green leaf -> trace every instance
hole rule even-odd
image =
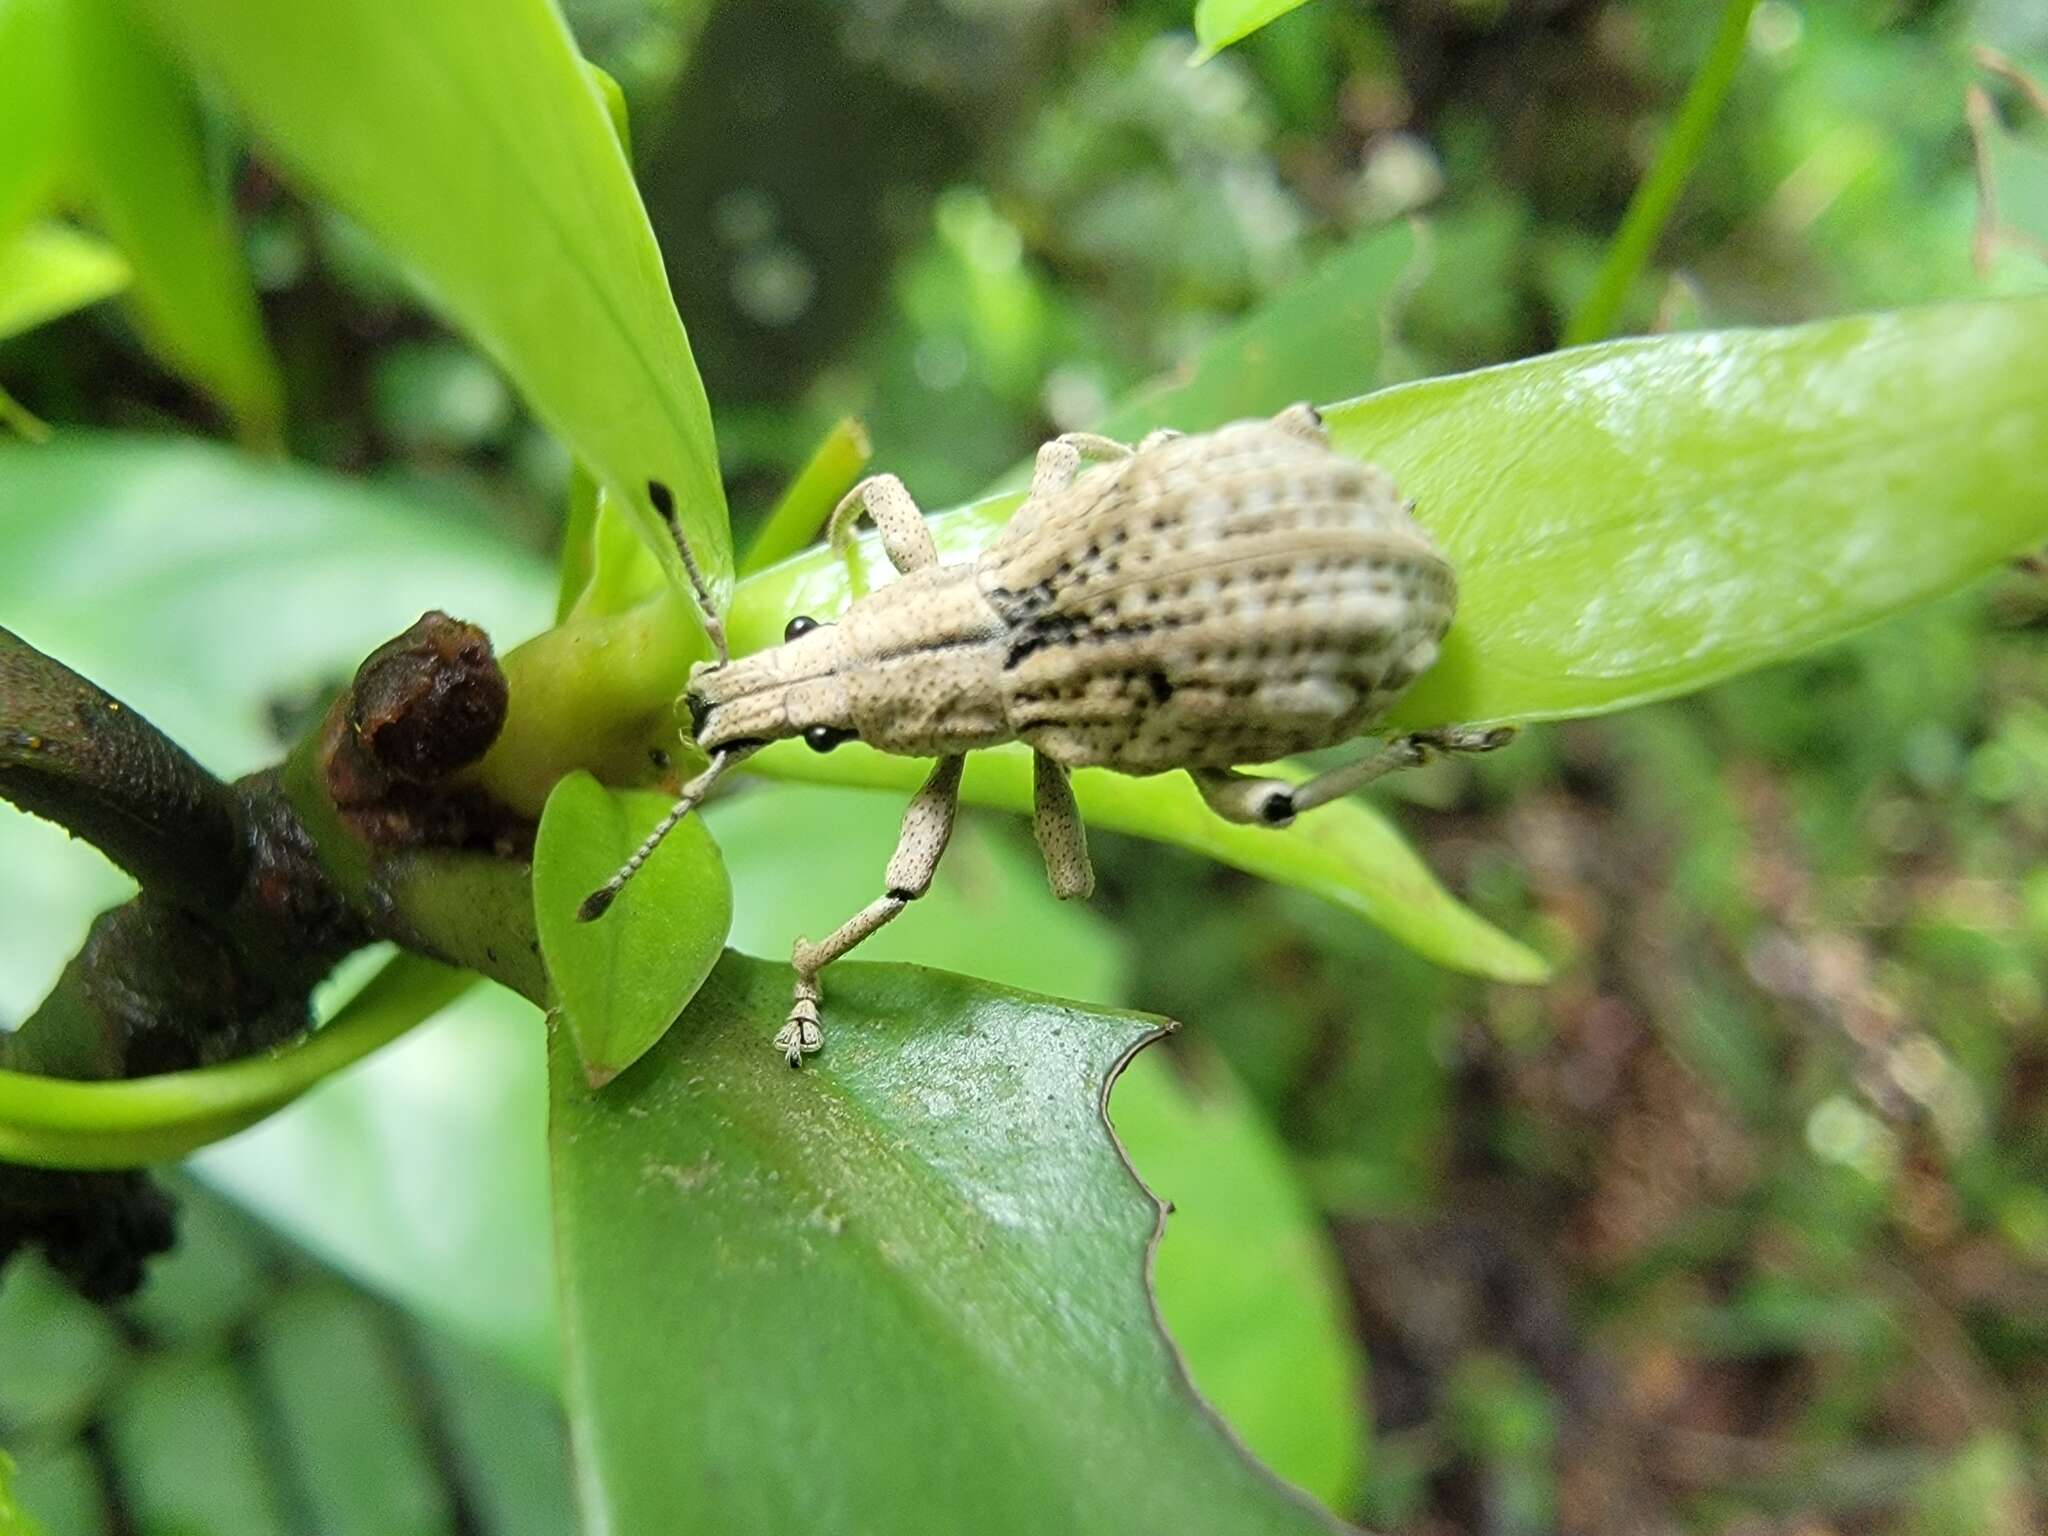
[[[487,984],[473,989],[430,1023],[343,1074],[326,1079],[292,1107],[230,1141],[202,1150],[193,1166],[210,1183],[358,1282],[397,1301],[438,1329],[487,1349],[534,1381],[550,1383],[559,1371],[553,1279],[549,1263],[546,1149],[539,1131],[547,1112],[540,1011],[506,990]]]
[[[1198,47],[1190,63],[1204,63],[1222,50],[1298,8],[1305,0],[1197,0],[1193,18]]]
[[[542,814],[533,861],[534,916],[548,973],[591,1088],[603,1087],[660,1039],[693,997],[721,954],[732,917],[732,888],[719,852],[700,819],[691,816],[676,826],[601,919],[584,923],[576,912],[584,899],[606,882],[670,809],[667,796],[613,793],[582,771],[558,781]]]
[[[66,79],[64,0],[0,0],[0,147],[0,244],[4,244],[26,221],[49,206],[63,171],[72,126]]]
[[[917,969],[842,964],[829,976],[826,1049],[803,1074],[790,1073],[766,1044],[789,1004],[788,970],[729,955],[666,1039],[601,1096],[585,1092],[574,1053],[559,1030],[551,1047],[556,1228],[569,1352],[568,1385],[586,1526],[621,1531],[889,1530],[913,1507],[921,1528],[989,1532],[1307,1532],[1334,1526],[1249,1465],[1193,1396],[1151,1318],[1142,1272],[1161,1215],[1119,1160],[1100,1113],[1106,1078],[1155,1028],[1142,1018],[1088,1012]]]
[[[1263,878],[1308,890],[1374,923],[1423,955],[1454,969],[1508,981],[1536,982],[1549,974],[1544,961],[1457,901],[1377,810],[1359,798],[1339,801],[1281,830],[1227,823],[1210,811],[1186,775],[1174,774],[1140,779],[1095,768],[1075,772],[1073,788],[1088,826],[1169,841]],[[926,761],[889,756],[853,742],[825,758],[796,742],[779,743],[748,760],[748,770],[772,777],[914,792],[931,767]],[[1032,774],[1029,750],[1008,746],[970,754],[963,780],[963,800],[1028,814],[1032,805]],[[1285,764],[1274,772],[1299,780],[1305,773]]]
[[[1118,1080],[1111,1102],[1111,1121],[1139,1173],[1171,1210],[1151,1275],[1157,1299],[1196,1386],[1238,1435],[1278,1472],[1336,1508],[1348,1507],[1358,1490],[1369,1426],[1364,1414],[1364,1364],[1346,1310],[1342,1279],[1326,1230],[1297,1177],[1285,1148],[1214,1050],[1190,1050],[1184,1037],[1171,1055],[1161,1048],[1141,1053]],[[1199,1068],[1189,1077],[1174,1072],[1180,1062]]]
[[[14,1490],[14,1463],[4,1450],[0,1450],[0,1536],[39,1536],[40,1528],[32,1522],[15,1501]]]
[[[871,456],[871,445],[862,423],[850,417],[839,420],[820,443],[761,526],[740,564],[743,575],[759,571],[801,550],[820,536],[835,506],[855,482]]]
[[[47,1167],[93,1169],[133,1168],[173,1160],[238,1132],[277,1111],[323,1079],[359,1061],[441,1010],[472,985],[477,978],[414,955],[393,957],[321,1030],[271,1053],[212,1067],[113,1082],[81,1082],[0,1070],[0,1160]]]
[[[97,221],[134,264],[134,301],[145,337],[169,364],[195,381],[226,406],[246,440],[275,446],[282,436],[282,384],[261,330],[253,288],[225,198],[209,176],[199,130],[198,109],[188,81],[160,49],[127,0],[68,0],[72,22],[72,80],[82,176]]]
[[[669,484],[698,558],[715,584],[731,569],[730,539],[707,402],[629,166],[604,102],[552,0],[363,0],[304,8],[257,0],[148,0],[165,29],[224,83],[257,132],[307,186],[351,214],[412,271],[432,300],[493,356],[580,460],[629,501],[645,536],[678,582],[682,567],[645,494],[650,478]]]
[[[64,224],[48,222],[31,225],[0,246],[0,341],[122,291],[131,279],[128,264],[114,248]]]
[[[1635,339],[1391,389],[1326,413],[1338,446],[1389,468],[1460,572],[1460,609],[1440,660],[1395,708],[1392,725],[1548,719],[1608,712],[1687,692],[1844,637],[1890,614],[1959,589],[2048,534],[2039,467],[2048,453],[2048,394],[2033,363],[2048,346],[2048,298],[1925,307],[1795,327]]]

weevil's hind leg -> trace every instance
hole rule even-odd
[[[964,757],[956,755],[941,758],[905,812],[899,841],[887,868],[885,894],[853,916],[819,944],[797,939],[791,961],[796,974],[793,1004],[788,1019],[773,1041],[793,1069],[822,1046],[819,972],[893,920],[911,902],[927,893],[954,827]]]
[[[1286,408],[1274,416],[1271,423],[1274,427],[1321,446],[1328,446],[1329,436],[1322,414],[1309,402],[1300,402]]]
[[[1044,444],[1037,453],[1028,499],[1037,499],[1066,489],[1078,475],[1085,461],[1110,461],[1128,457],[1135,451],[1129,445],[1101,435],[1088,433],[1066,433]]]
[[[923,514],[898,476],[885,474],[868,477],[851,489],[834,510],[828,524],[828,539],[832,548],[844,558],[852,560],[852,529],[864,510],[879,530],[888,559],[901,575],[938,564],[937,549]]]
[[[1502,747],[1515,735],[1512,728],[1479,729],[1452,727],[1395,738],[1359,760],[1333,768],[1298,785],[1228,770],[1191,770],[1191,776],[1210,809],[1227,821],[1284,828],[1298,815],[1352,793],[1390,773],[1420,765],[1441,752],[1482,753]]]
[[[1044,858],[1053,895],[1059,900],[1084,899],[1093,893],[1094,875],[1086,844],[1086,833],[1065,767],[1042,753],[1034,753],[1034,804],[1033,833]]]

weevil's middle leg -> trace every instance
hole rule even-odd
[[[1359,760],[1335,767],[1298,785],[1230,770],[1191,770],[1191,776],[1209,807],[1227,821],[1277,827],[1289,825],[1298,814],[1351,794],[1390,773],[1420,765],[1441,752],[1482,753],[1502,747],[1515,735],[1512,728],[1449,727],[1396,738]]]
[[[879,531],[886,554],[900,575],[938,564],[936,547],[923,513],[897,476],[884,473],[861,480],[838,504],[828,522],[827,535],[830,546],[844,558],[852,560],[852,530],[863,510],[868,514]]]
[[[823,1045],[819,1009],[822,996],[818,973],[893,920],[911,902],[923,896],[929,888],[954,828],[964,757],[956,755],[941,758],[905,812],[898,844],[887,868],[885,894],[854,915],[819,944],[799,937],[793,948],[792,963],[796,976],[792,1010],[773,1042],[794,1068]]]
[[[1034,753],[1034,804],[1033,833],[1044,858],[1053,894],[1058,900],[1085,899],[1094,891],[1094,875],[1086,844],[1086,833],[1065,767],[1042,753]]]

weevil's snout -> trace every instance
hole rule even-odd
[[[800,735],[808,737],[822,727],[850,733],[849,702],[828,626],[810,625],[782,645],[719,665],[701,663],[694,669],[683,702],[690,715],[695,741],[706,752],[728,747],[753,746]]]

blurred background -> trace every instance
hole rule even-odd
[[[1560,964],[1548,989],[1490,986],[1436,970],[1343,912],[1162,847],[1097,837],[1102,894],[1085,912],[1054,908],[1018,823],[974,816],[934,897],[867,950],[1175,1016],[1188,1028],[1139,1064],[1112,1107],[1137,1164],[1180,1210],[1159,1263],[1163,1307],[1199,1382],[1260,1454],[1349,1517],[1398,1533],[2026,1536],[2048,1525],[2048,586],[2023,570],[1791,666],[1664,707],[1527,733],[1512,751],[1391,784],[1385,802],[1453,889]],[[833,424],[853,416],[928,508],[962,499],[1318,272],[1353,273],[1359,336],[1346,394],[1554,347],[1717,24],[1701,0],[1317,0],[1197,69],[1185,0],[566,1],[576,35],[631,103],[634,159],[715,412],[740,542]],[[46,1531],[562,1533],[572,1522],[553,1372],[538,1035],[524,1004],[481,997],[182,1175],[187,1240],[135,1302],[103,1315],[23,1266],[0,1289],[0,1438]],[[436,323],[358,230],[293,196],[223,136],[271,340],[285,366],[290,454],[365,482],[344,501],[309,485],[282,545],[270,509],[217,460],[111,448],[13,480],[11,620],[228,772],[274,759],[370,645],[436,604],[489,623],[501,645],[546,624],[569,464],[488,363]],[[2048,277],[2048,126],[2023,77],[2048,82],[2048,9],[2034,0],[1761,0],[1728,107],[1628,314],[1631,329],[1729,327],[2041,286]],[[737,945],[770,956],[868,898],[899,811],[886,797],[775,786],[722,803],[711,819],[739,879]],[[0,345],[0,385],[57,431],[219,432],[208,404],[150,361],[120,309],[103,304]],[[0,810],[0,1025],[24,1016],[121,879],[53,830]],[[249,612],[289,602],[297,639],[279,655],[248,655]],[[1997,188],[2002,231],[1980,229],[1980,176]]]

